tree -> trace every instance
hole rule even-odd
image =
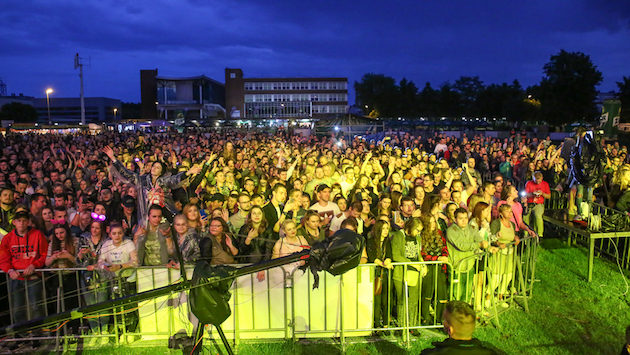
[[[569,52],[562,50],[558,54],[552,55],[549,62],[544,65],[544,76],[539,87],[539,94],[536,98],[540,100],[542,118],[550,123],[558,125],[570,123],[576,121],[592,121],[600,115],[595,104],[597,93],[596,87],[602,80],[602,74],[594,65],[589,56],[579,52]]]
[[[438,92],[432,88],[430,82],[426,82],[425,86],[418,96],[418,109],[420,114],[424,116],[435,117],[438,115],[439,108],[438,107],[438,99],[439,101]]]
[[[438,93],[438,106],[437,115],[439,116],[454,117],[461,116],[462,112],[462,102],[460,94],[452,88],[452,86],[448,82],[442,85]]]
[[[366,114],[374,110],[384,117],[392,117],[397,116],[398,87],[394,78],[379,74],[368,73],[363,76],[360,82],[354,82],[356,97],[356,103],[365,109]]]
[[[484,88],[483,82],[476,76],[472,77],[462,76],[458,79],[457,79],[452,87],[453,90],[459,94],[461,101],[462,109],[462,113],[469,116],[476,116],[483,115],[478,106],[477,101]]]
[[[122,114],[119,116],[123,119],[131,119],[143,117],[141,115],[141,105],[138,103],[134,103],[122,102],[121,104]]]
[[[626,77],[624,76],[621,82],[616,82],[619,89],[618,97],[621,102],[621,107],[620,122],[626,123],[630,123],[630,77]]]
[[[17,102],[12,102],[2,106],[0,110],[0,120],[11,120],[17,123],[32,123],[37,121],[38,116],[38,112],[34,107],[30,105]]]
[[[410,117],[418,115],[418,96],[417,98],[418,89],[413,81],[409,81],[404,77],[400,82],[398,86],[398,115],[406,117]]]

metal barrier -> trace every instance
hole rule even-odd
[[[587,279],[589,283],[592,279],[595,254],[617,261],[622,268],[630,269],[630,217],[624,212],[596,203],[590,203],[588,218],[584,221],[585,227],[579,225],[569,220],[567,209],[569,204],[567,196],[556,193],[546,203],[544,221],[551,229],[555,229],[560,236],[566,236],[568,245],[581,244],[589,249],[588,256]],[[597,221],[612,220],[614,224],[614,231],[602,231]]]
[[[527,299],[532,294],[537,248],[537,239],[527,238],[517,245],[508,246],[504,252],[492,253],[487,252],[474,256],[472,271],[458,272],[450,264],[437,261],[401,263],[393,263],[394,270],[385,271],[374,264],[363,264],[339,277],[324,273],[320,275],[320,288],[312,289],[312,275],[297,270],[297,264],[266,270],[263,275],[249,275],[237,278],[233,284],[230,302],[233,313],[223,324],[224,331],[236,344],[245,339],[339,338],[345,348],[346,336],[367,336],[374,332],[400,331],[405,345],[410,346],[412,332],[425,328],[441,328],[441,309],[448,300],[461,299],[475,305],[480,319],[498,321],[501,303],[505,302],[508,306],[517,301],[528,311]],[[185,330],[189,335],[197,321],[188,308],[187,292],[179,292],[122,308],[111,309],[98,314],[89,314],[78,320],[55,325],[24,338],[3,339],[3,341],[19,341],[27,339],[55,339],[55,348],[68,350],[74,346],[86,348],[99,346],[105,343],[129,343],[139,339],[164,345],[169,336]],[[180,279],[179,270],[156,267],[141,267],[110,278],[102,277],[95,281],[88,279],[92,275],[84,269],[53,269],[37,270],[44,276],[38,281],[46,296],[37,303],[48,313],[60,311],[109,298],[160,287],[176,282]],[[383,271],[383,286],[380,295],[374,295],[374,277]],[[16,314],[32,306],[27,303],[23,308],[8,308],[13,324]],[[207,329],[207,337],[218,339],[210,325]]]

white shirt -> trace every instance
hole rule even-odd
[[[322,218],[330,217],[331,219],[342,212],[340,210],[336,203],[332,202],[329,201],[325,206],[323,206],[318,202],[311,206],[310,209],[318,212]]]
[[[134,244],[131,240],[123,240],[119,246],[117,247],[114,245],[112,239],[105,241],[102,247],[100,256],[99,257],[99,264],[104,264],[115,265],[128,263],[131,259],[131,254],[136,252],[136,248]]]

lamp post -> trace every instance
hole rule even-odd
[[[113,109],[114,117],[114,121],[116,121],[117,115],[117,113],[118,109],[116,108]]]
[[[46,93],[47,101],[47,106],[48,120],[48,124],[51,125],[52,125],[51,115],[50,108],[50,102],[49,95],[53,93],[54,92],[52,88],[48,88],[45,92]]]

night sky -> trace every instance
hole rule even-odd
[[[630,76],[630,1],[624,0],[443,1],[427,0],[403,1],[229,1],[193,0],[189,1],[55,0],[40,1],[2,0],[0,4],[0,77],[8,86],[7,92],[42,97],[47,86],[55,89],[54,97],[76,97],[79,93],[78,71],[73,70],[73,57],[77,51],[85,60],[85,96],[104,96],[134,102],[140,101],[139,70],[158,68],[161,75],[176,76],[206,75],[223,83],[225,67],[242,67],[245,77],[334,76],[348,77],[350,86],[366,72],[381,73],[399,79],[405,77],[414,81],[421,90],[427,80],[435,87],[464,75],[478,76],[485,84],[519,80],[524,87],[540,81],[544,64],[561,49],[585,52],[604,75],[604,80],[599,89],[603,91],[614,90],[623,76]],[[350,90],[350,102],[354,103],[354,91]]]

